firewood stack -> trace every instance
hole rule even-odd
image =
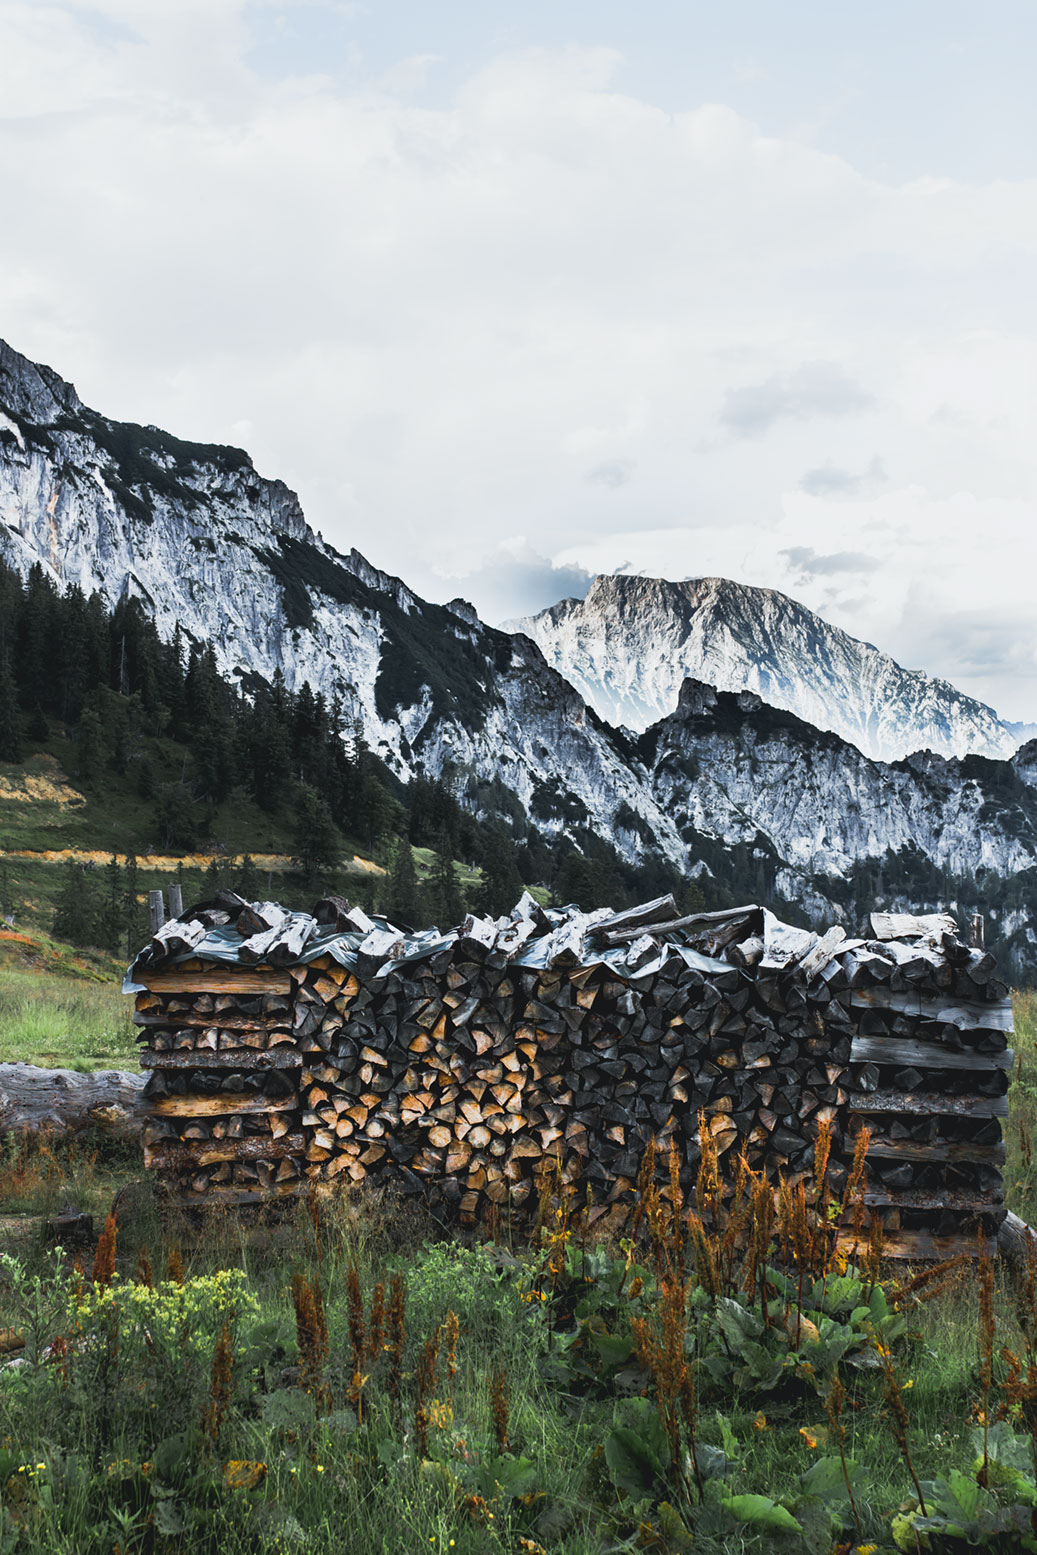
[[[664,1185],[670,1142],[677,1145],[684,1191],[693,1188],[704,1116],[728,1178],[742,1151],[751,1166],[794,1178],[811,1170],[818,1124],[832,1126],[837,1178],[862,1120],[875,1128],[868,1201],[895,1243],[916,1233],[916,1217],[954,1238],[1000,1204],[999,1141],[1007,1073],[1005,989],[992,978],[992,960],[961,945],[951,920],[875,918],[870,941],[791,928],[757,906],[681,917],[669,896],[623,913],[543,910],[527,893],[508,919],[467,918],[458,932],[412,934],[330,897],[302,915],[224,895],[161,929],[130,971],[152,1075],[145,1156],[184,1203],[223,1197],[243,1203],[316,1185],[392,1181],[461,1223],[528,1215],[536,1207],[538,1175],[548,1168],[592,1200],[591,1216],[619,1225],[630,1213],[640,1161],[652,1140]]]
[[[865,1202],[885,1226],[887,1253],[900,1256],[943,1257],[974,1245],[979,1234],[994,1236],[1005,1214],[1000,1166],[1005,1158],[1001,1121],[1008,1113],[1007,1089],[1014,1056],[1007,1043],[1014,1024],[1007,986],[996,978],[993,956],[961,942],[954,919],[937,913],[920,919],[901,914],[872,914],[873,939],[859,944],[843,963],[855,1029],[848,1125],[851,1136],[865,1123],[872,1132]]]

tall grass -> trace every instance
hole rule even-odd
[[[0,968],[0,1062],[21,1061],[45,1067],[61,1067],[82,1071],[104,1068],[137,1069],[137,1052],[133,1037],[131,1002],[121,994],[118,984],[57,975],[53,973],[12,967]]]

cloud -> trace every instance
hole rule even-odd
[[[728,389],[719,420],[736,435],[749,438],[760,437],[782,419],[800,420],[818,416],[846,416],[871,408],[875,400],[844,374],[838,364],[822,361],[806,362],[791,372],[774,375],[761,384]]]
[[[636,460],[612,460],[600,464],[588,472],[587,479],[591,482],[615,489],[629,482],[636,466]]]
[[[595,576],[578,565],[555,565],[525,541],[520,539],[503,545],[483,560],[479,567],[464,575],[437,578],[437,593],[442,597],[458,595],[473,603],[482,618],[492,624],[534,614],[566,598],[584,598]]]
[[[489,620],[540,608],[616,567],[673,577],[717,574],[784,589],[907,662],[953,676],[963,666],[943,625],[965,609],[1024,618],[1031,605],[1037,510],[1037,330],[1028,281],[1037,258],[1037,181],[879,180],[805,141],[768,133],[720,101],[673,105],[628,89],[614,50],[576,47],[482,55],[423,25],[356,59],[268,43],[273,11],[235,0],[0,0],[0,144],[10,220],[0,230],[0,320],[11,344],[74,381],[87,404],[200,441],[246,442],[260,470],[296,488],[313,526],[433,595],[470,594]],[[969,690],[1024,718],[1015,647],[996,638]],[[286,5],[293,32],[348,41],[318,6]],[[387,64],[439,49],[448,57],[416,99],[417,66],[386,77]],[[879,570],[827,570],[867,553],[883,559]],[[877,448],[895,481],[868,464]]]
[[[864,574],[877,571],[881,565],[878,559],[865,553],[846,551],[819,556],[812,547],[798,546],[786,549],[779,553],[799,576],[806,579],[837,574]]]
[[[865,471],[855,474],[830,464],[806,470],[799,483],[799,489],[809,495],[823,497],[857,497],[884,484],[887,478],[882,462],[875,456]]]

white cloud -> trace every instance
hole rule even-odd
[[[315,527],[441,597],[482,579],[487,614],[504,614],[499,546],[517,536],[558,565],[696,574],[715,570],[796,592],[851,629],[934,671],[955,675],[1020,716],[1037,711],[1023,672],[1037,466],[1032,436],[1037,359],[1030,282],[1037,246],[1037,184],[879,183],[815,148],[767,136],[721,103],[673,114],[617,90],[615,51],[576,48],[505,55],[472,74],[445,107],[428,108],[410,95],[424,65],[403,57],[398,71],[348,93],[327,76],[262,79],[249,67],[249,10],[242,0],[102,0],[37,5],[0,2],[0,138],[8,218],[0,232],[0,328],[13,345],[67,374],[98,409],[207,440],[247,441],[261,470],[295,485]],[[949,624],[964,612],[995,613],[1007,595],[1016,634],[959,654]],[[871,557],[871,573],[796,569],[785,554]]]

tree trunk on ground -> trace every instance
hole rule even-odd
[[[143,1096],[146,1075],[112,1070],[83,1073],[38,1068],[24,1063],[0,1063],[0,1133],[46,1131],[73,1132],[92,1126],[125,1138],[137,1139],[147,1111]]]

